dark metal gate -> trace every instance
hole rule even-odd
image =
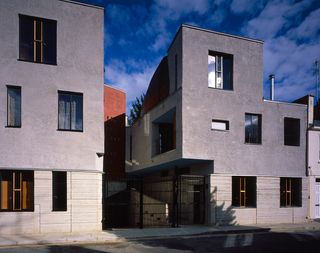
[[[205,221],[205,181],[203,176],[180,175],[175,177],[154,178],[150,177],[138,177],[115,180],[115,181],[106,181],[105,217],[105,228],[112,227],[116,228],[125,227],[156,227],[167,226],[175,227],[182,225],[203,224]]]

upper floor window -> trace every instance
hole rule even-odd
[[[83,129],[83,95],[80,93],[69,92],[63,91],[58,91],[58,129],[61,130],[78,131],[82,131]]]
[[[208,87],[227,90],[232,90],[233,88],[232,71],[233,73],[233,59],[232,55],[218,53],[209,51],[208,60]]]
[[[225,131],[229,130],[229,121],[223,120],[212,119],[211,128],[211,130],[220,130]]]
[[[284,118],[284,145],[295,146],[300,146],[300,119],[292,118]]]
[[[19,40],[19,59],[22,60],[40,63],[52,64],[56,64],[56,21],[40,18],[23,15],[19,15],[19,27],[20,31]]]
[[[7,86],[7,126],[10,127],[21,127],[21,87],[15,86]]]
[[[33,211],[34,207],[34,171],[18,171],[4,170],[0,170],[0,211]]]
[[[261,144],[261,115],[257,114],[253,114],[247,113],[245,115],[245,143]]]

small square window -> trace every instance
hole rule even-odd
[[[300,146],[300,119],[292,118],[286,118],[288,117],[284,118],[284,145],[295,146]]]
[[[208,60],[208,87],[212,88],[228,90],[232,90],[233,88],[233,56],[231,55],[214,52],[209,51]]]
[[[218,130],[225,131],[229,130],[229,121],[224,120],[220,120],[214,119],[212,120],[211,129],[214,130]]]
[[[261,115],[257,114],[253,114],[247,113],[245,115],[245,143],[257,144],[261,144]]]
[[[69,92],[63,91],[58,91],[58,130],[81,131],[83,131],[83,95],[80,93]]]

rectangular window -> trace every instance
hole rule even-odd
[[[7,126],[10,127],[21,127],[21,87],[13,86],[7,86]]]
[[[78,131],[82,131],[83,129],[83,95],[80,93],[67,92],[63,91],[58,91],[58,129],[61,130]]]
[[[246,113],[245,116],[245,143],[260,144],[261,144],[261,115],[257,114],[252,114]]]
[[[233,88],[233,56],[231,55],[218,53],[209,51],[208,60],[208,87],[227,90],[232,90]]]
[[[214,119],[212,120],[211,129],[214,130],[223,130],[221,131],[225,130],[223,131],[229,130],[229,121],[222,120],[218,120]]]
[[[53,211],[67,211],[67,173],[65,172],[61,172],[53,171],[52,176],[52,190],[53,194],[52,195],[52,199]]]
[[[295,146],[300,146],[300,119],[293,118],[289,118],[285,117],[284,120],[284,145]]]
[[[34,171],[20,171],[0,170],[0,211],[33,211],[34,207]]]
[[[19,39],[19,59],[21,60],[34,62],[41,63],[52,64],[56,64],[56,27],[57,21],[40,18],[23,15],[19,15],[19,28],[20,32]]]
[[[232,206],[239,207],[256,207],[256,177],[242,177],[234,176],[236,177],[232,177]]]
[[[280,207],[301,207],[302,205],[302,182],[301,178],[280,178]]]
[[[177,90],[178,82],[178,62],[177,55],[175,55],[175,92]]]

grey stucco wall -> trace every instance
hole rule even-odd
[[[56,0],[12,0],[8,1],[0,1],[0,141],[0,168],[13,168],[80,170],[102,170],[102,162],[97,160],[96,152],[103,152],[104,135],[103,120],[104,49],[103,39],[104,13],[102,9]],[[57,24],[57,66],[18,61],[19,55],[19,19],[18,14],[22,14],[56,20]],[[83,128],[84,132],[57,131],[58,121],[58,90],[77,92],[83,93]],[[7,112],[7,92],[6,85],[16,85],[21,86],[22,98],[22,128],[6,128]]]
[[[314,176],[320,176],[320,128],[318,127],[308,131],[308,167],[309,175]]]
[[[182,38],[180,32],[177,36],[168,53],[169,80],[170,84],[170,88],[169,90],[170,96],[165,99],[154,108],[147,113],[131,127],[132,143],[132,164],[126,166],[127,172],[133,172],[144,168],[156,166],[182,158],[182,147],[183,149],[182,140],[182,92],[181,88],[182,72]],[[176,111],[176,149],[157,155],[152,155],[153,145],[153,140],[152,136],[156,134],[157,128],[153,123],[157,118],[174,108]],[[177,65],[177,90],[175,90],[175,55],[177,55],[178,64]]]
[[[182,31],[183,56],[182,83],[182,118],[183,146],[183,158],[214,160],[214,173],[222,174],[227,173],[235,175],[262,175],[285,176],[304,176],[306,169],[306,142],[307,106],[303,105],[265,101],[262,99],[263,73],[262,59],[263,53],[263,46],[261,42],[203,31],[183,26]],[[208,88],[208,54],[209,50],[233,55],[233,91]],[[245,113],[262,114],[262,145],[245,144]],[[284,146],[284,117],[300,118],[300,146]],[[230,124],[230,131],[211,131],[211,123],[212,119],[228,120]]]

